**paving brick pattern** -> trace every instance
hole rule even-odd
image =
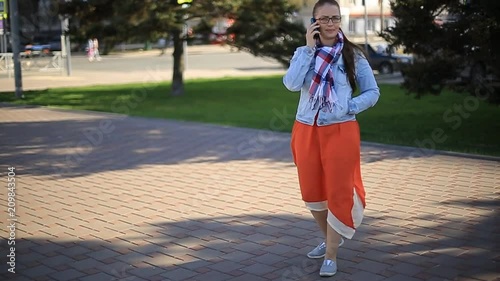
[[[8,235],[6,215],[1,228],[0,280],[191,280],[216,281],[319,280],[318,271],[321,261],[307,259],[304,254],[322,240],[319,231],[300,199],[295,168],[291,160],[288,134],[184,122],[125,117],[118,115],[37,108],[2,106],[0,110],[0,151],[3,186],[7,183],[7,165],[16,167],[16,274],[7,273]],[[414,149],[363,143],[362,148],[362,170],[367,193],[366,217],[354,238],[346,242],[339,252],[339,272],[329,280],[392,281],[447,280],[500,280],[499,218],[500,160],[451,155]],[[7,190],[0,189],[2,214],[7,210]]]

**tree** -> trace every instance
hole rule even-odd
[[[393,46],[403,46],[406,52],[414,54],[416,59],[414,64],[408,67],[405,72],[405,80],[402,86],[407,89],[409,93],[415,93],[417,98],[428,93],[438,95],[447,85],[459,90],[466,90],[475,95],[482,95],[488,90],[488,100],[494,102],[500,101],[500,95],[492,80],[499,76],[498,55],[492,39],[495,34],[499,34],[500,27],[498,16],[500,11],[499,0],[392,0],[391,6],[396,22],[395,26],[386,29],[381,35]],[[460,84],[450,83],[459,80]]]
[[[59,0],[59,5],[58,10],[60,14],[67,14],[71,16],[72,20],[70,32],[77,41],[84,42],[91,37],[97,37],[99,40],[102,54],[107,54],[117,43],[125,41],[129,38],[133,37],[136,27],[142,20],[144,13],[144,6],[140,3],[144,1],[130,0],[111,1],[109,0]]]
[[[141,34],[150,38],[155,38],[159,36],[158,32],[167,32],[172,38],[174,50],[173,53],[173,72],[171,94],[177,96],[184,94],[184,81],[183,77],[184,69],[184,49],[183,44],[187,37],[184,27],[186,22],[192,19],[200,18],[207,19],[230,15],[235,11],[240,2],[239,0],[216,0],[212,1],[208,0],[194,0],[188,5],[182,5],[178,4],[177,0],[169,1],[151,0],[145,2],[145,12],[147,15],[135,30],[136,35]]]
[[[25,30],[29,30],[36,33],[40,32],[40,23],[39,4],[39,0],[28,0],[26,1],[18,1],[18,5],[20,17],[19,23],[23,28]],[[25,35],[22,37],[30,37]]]
[[[231,17],[235,19],[234,27],[227,31],[235,34],[236,41],[229,43],[240,49],[248,51],[255,55],[266,56],[274,58],[286,65],[296,46],[302,43],[305,30],[302,24],[293,21],[293,14],[296,9],[286,1],[278,0],[193,0],[190,5],[178,5],[176,0],[123,0],[119,1],[101,0],[74,0],[64,9],[79,21],[78,28],[72,29],[73,34],[77,34],[82,38],[90,33],[108,40],[108,46],[118,42],[132,40],[153,40],[167,34],[171,35],[174,47],[173,56],[174,60],[171,95],[180,95],[184,94],[183,70],[184,72],[183,58],[184,54],[183,43],[187,38],[183,30],[184,23],[191,19],[201,19],[205,22],[221,17]]]
[[[36,0],[26,0],[22,1],[18,1],[19,21],[20,31],[21,41],[24,43],[32,42],[35,35],[52,35],[60,30],[58,25],[59,21],[56,13],[55,12],[54,6],[57,5],[53,0],[48,1]],[[9,21],[5,21],[6,26],[10,27]],[[54,26],[56,27],[54,31]]]
[[[228,33],[235,34],[234,41],[229,43],[241,50],[247,51],[256,56],[270,57],[275,59],[283,65],[288,67],[290,58],[297,47],[304,44],[304,40],[305,29],[302,20],[295,16],[296,10],[295,6],[287,4],[280,0],[249,0],[243,2],[236,14],[234,24],[228,29]],[[266,9],[261,8],[266,6]]]

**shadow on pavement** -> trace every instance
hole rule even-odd
[[[18,280],[207,280],[319,280],[318,271],[322,260],[311,260],[305,257],[305,253],[321,241],[315,223],[310,219],[289,215],[253,215],[228,217],[228,216],[159,223],[134,223],[131,229],[121,230],[122,236],[109,239],[96,239],[100,234],[99,228],[93,232],[88,230],[92,225],[87,225],[81,236],[70,239],[58,239],[55,235],[47,240],[34,237],[18,239],[16,243],[16,267]],[[498,215],[473,222],[454,220],[444,224],[439,223],[439,215],[415,218],[436,222],[423,229],[409,225],[377,227],[378,222],[387,220],[388,216],[367,217],[353,240],[349,240],[339,249],[339,271],[333,280],[429,280],[434,276],[439,276],[446,280],[463,280],[468,277],[483,278],[494,275],[498,261],[498,238],[500,221]],[[2,275],[6,272],[6,255],[2,256]],[[495,201],[484,201],[488,205],[499,206]],[[7,245],[7,241],[3,238],[0,245]],[[442,238],[435,238],[442,233]]]
[[[0,124],[0,145],[4,162],[22,168],[23,174],[42,175],[61,175],[66,177],[77,176],[107,171],[132,169],[145,164],[171,165],[188,161],[192,163],[223,162],[238,160],[258,160],[288,163],[293,166],[289,145],[290,133],[231,127],[176,121],[123,116],[103,113],[98,115],[94,112],[77,112],[85,118],[52,121],[28,122],[4,122]],[[391,159],[428,156],[413,149],[394,149],[389,147],[364,144],[362,148],[362,162],[369,163]],[[8,110],[17,110],[14,106]]]

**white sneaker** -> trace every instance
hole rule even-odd
[[[337,265],[334,261],[330,260],[324,260],[324,261],[320,269],[319,275],[323,277],[330,277],[336,274],[337,270]]]
[[[322,242],[315,248],[307,254],[307,257],[314,259],[322,258],[325,256],[326,252],[326,246],[325,242]],[[344,239],[341,237],[339,245],[339,247],[343,245],[344,243]]]

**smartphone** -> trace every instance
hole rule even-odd
[[[311,22],[311,24],[316,22],[316,19],[312,17],[310,20]],[[319,34],[315,34],[314,37],[314,39],[319,39]],[[316,28],[315,31],[319,31],[319,28]]]

